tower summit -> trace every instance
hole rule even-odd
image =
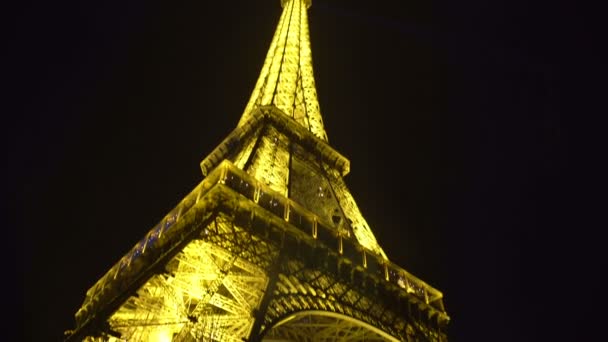
[[[66,334],[69,341],[447,341],[445,330],[449,318],[444,309],[441,293],[390,261],[376,240],[343,179],[350,169],[349,161],[329,145],[322,119],[314,82],[307,15],[311,0],[282,0],[283,10],[258,80],[237,126],[200,164],[204,179],[164,217],[88,290],[81,308],[76,312],[76,328]]]
[[[259,77],[251,97],[239,122],[239,127],[249,120],[254,109],[260,106],[273,105],[307,129],[320,139],[327,141],[327,135],[324,129],[315,87],[308,27],[307,8],[311,6],[311,1],[294,1],[282,0],[283,10]]]

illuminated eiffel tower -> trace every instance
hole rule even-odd
[[[283,11],[254,91],[237,126],[220,145],[201,162],[204,179],[99,280],[87,292],[82,307],[76,312],[76,328],[66,333],[68,341],[445,341],[449,318],[444,309],[441,293],[388,260],[358,208],[343,179],[349,171],[349,161],[328,144],[318,103],[313,75],[307,15],[312,0],[282,0]]]

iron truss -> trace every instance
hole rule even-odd
[[[350,162],[328,144],[315,91],[306,10],[312,3],[308,0],[281,0],[284,10],[257,83],[237,128],[200,163],[205,179],[155,226],[94,285],[88,290],[81,308],[76,313],[76,328],[66,334],[66,341],[416,341],[446,341],[446,326],[449,321],[440,292],[389,260],[357,206],[343,179],[350,170]]]
[[[158,225],[126,255],[89,291],[84,304],[77,314],[77,328],[67,340],[169,341],[211,340],[224,341],[261,340],[293,339],[296,328],[309,323],[309,328],[324,326],[318,338],[328,340],[343,340],[345,336],[359,336],[363,338],[388,338],[405,341],[445,341],[445,326],[449,319],[444,310],[440,293],[400,268],[361,246],[350,256],[345,254],[344,241],[336,232],[333,241],[319,239],[321,226],[315,226],[315,216],[268,189],[226,160],[217,168]],[[259,195],[262,191],[271,195],[273,201],[261,204]]]

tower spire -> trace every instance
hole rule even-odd
[[[283,10],[260,74],[248,103],[239,122],[238,127],[242,126],[250,120],[255,109],[261,106],[274,106],[287,116],[292,118],[320,139],[327,141],[327,135],[324,128],[316,91],[312,63],[308,24],[307,9],[311,4],[311,0],[281,0]]]

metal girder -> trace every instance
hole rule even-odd
[[[265,334],[263,342],[290,341],[330,342],[341,341],[359,342],[358,341],[376,342],[399,341],[399,340],[388,334],[366,323],[345,315],[322,311],[316,311],[312,310],[297,312],[287,317],[278,323]]]

